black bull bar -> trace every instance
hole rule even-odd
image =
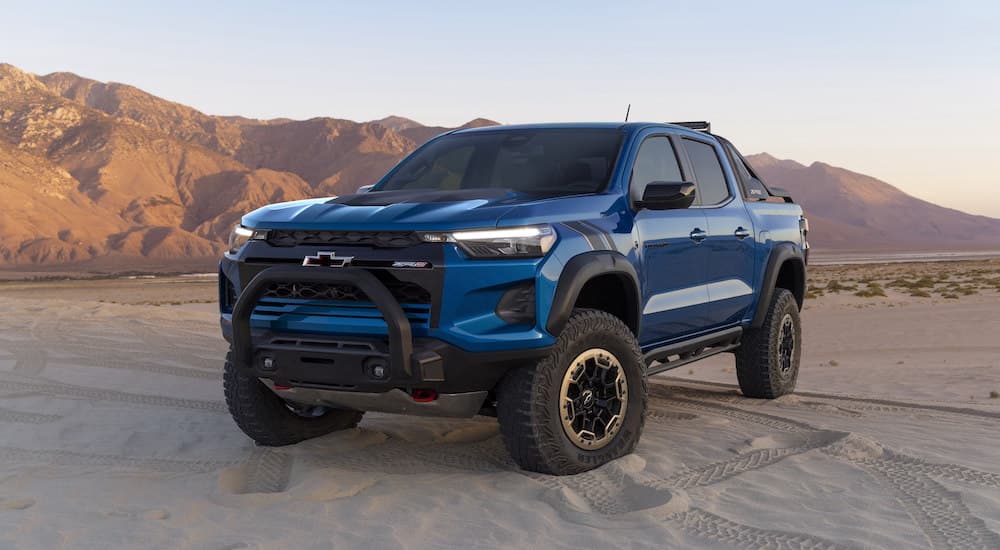
[[[349,284],[360,288],[381,313],[388,327],[389,337],[389,354],[393,368],[400,368],[408,376],[412,375],[413,340],[410,323],[399,303],[385,285],[369,272],[363,269],[350,267],[333,268],[280,265],[267,268],[259,272],[242,290],[232,312],[232,351],[235,364],[248,369],[252,364],[254,353],[251,331],[251,315],[259,300],[273,283]]]

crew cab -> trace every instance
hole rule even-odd
[[[801,352],[800,312],[805,294],[808,224],[800,207],[783,191],[768,187],[729,141],[712,133],[707,123],[578,123],[498,126],[448,132],[419,147],[377,182],[350,195],[273,204],[245,215],[234,231],[219,270],[222,335],[232,344],[224,375],[226,401],[238,426],[260,445],[286,445],[357,425],[365,411],[452,417],[495,415],[508,450],[521,468],[552,474],[580,473],[632,452],[641,437],[647,403],[647,377],[721,352],[735,353],[739,386],[747,398],[773,398],[794,390]]]

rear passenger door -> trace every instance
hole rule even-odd
[[[681,141],[697,187],[696,209],[705,214],[707,237],[703,244],[706,266],[706,282],[709,302],[707,310],[708,328],[739,323],[753,301],[755,237],[753,225],[740,194],[735,179],[735,175],[729,167],[723,149],[713,141],[684,137]]]
[[[701,244],[707,222],[702,210],[693,208],[669,210],[639,209],[635,206],[648,184],[655,181],[666,182],[691,181],[682,171],[677,149],[679,145],[671,136],[663,134],[647,135],[640,145],[633,162],[629,190],[630,203],[634,209],[642,290],[642,319],[639,336],[640,344],[646,347],[689,334],[703,328],[707,321],[707,290],[704,283],[706,260]]]

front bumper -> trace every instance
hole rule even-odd
[[[239,367],[279,388],[276,393],[291,401],[307,404],[321,404],[363,410],[456,416],[470,416],[478,412],[487,396],[508,369],[534,362],[548,353],[548,347],[510,351],[470,352],[434,338],[414,338],[408,318],[397,301],[381,281],[364,269],[350,267],[330,269],[284,265],[262,269],[241,291],[229,319],[222,317],[223,333],[232,345],[233,361]],[[360,288],[378,309],[388,328],[387,337],[363,337],[329,334],[301,334],[278,332],[252,327],[251,316],[255,307],[270,285],[276,282],[347,284]],[[409,396],[414,389],[434,390],[440,402],[418,403]]]

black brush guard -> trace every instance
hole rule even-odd
[[[341,268],[290,266],[273,266],[258,273],[242,290],[232,312],[232,351],[235,364],[245,368],[252,368],[255,353],[251,327],[251,315],[258,302],[273,283],[347,284],[355,286],[364,292],[381,313],[388,327],[390,368],[409,379],[413,374],[413,364],[415,360],[427,368],[441,357],[428,357],[424,354],[417,358],[413,358],[413,341],[410,323],[399,303],[383,283],[372,274],[364,269],[347,267]]]

